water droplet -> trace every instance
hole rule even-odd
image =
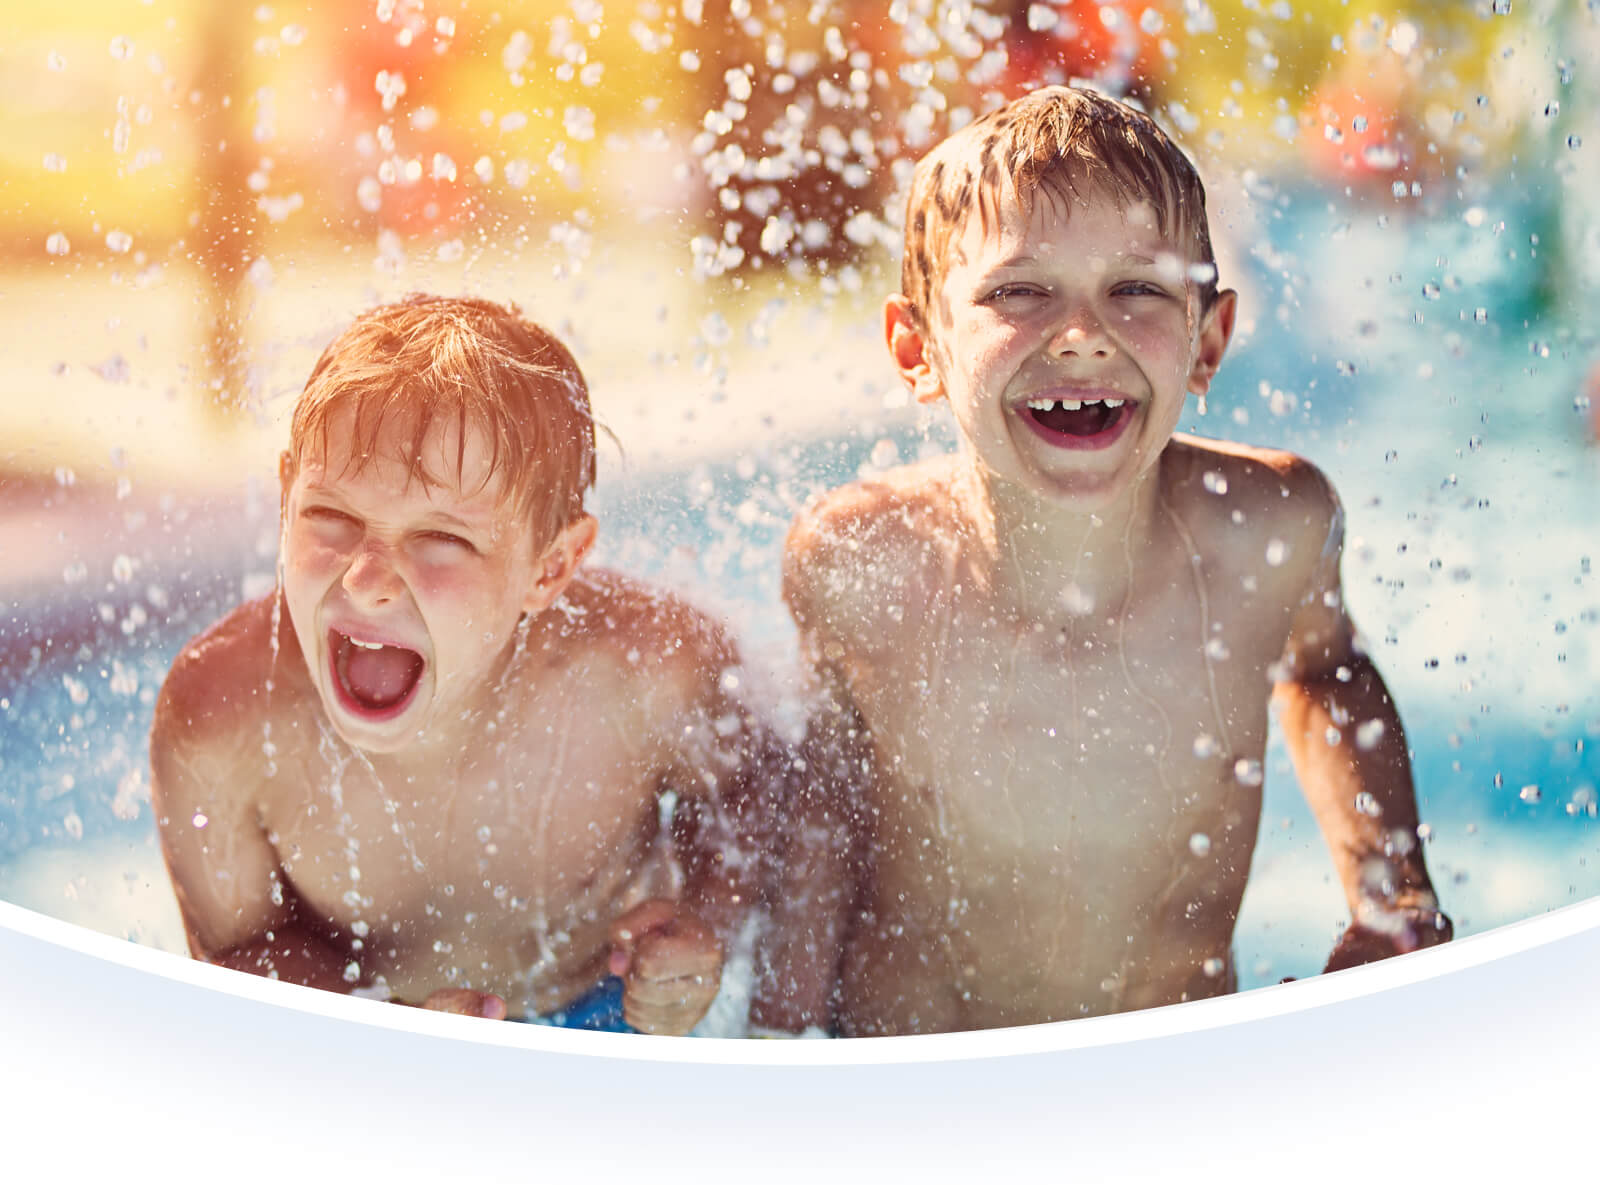
[[[125,61],[132,57],[134,50],[134,43],[130,37],[119,35],[112,38],[108,47],[111,56],[115,59]]]
[[[1223,495],[1228,492],[1228,482],[1224,475],[1216,471],[1207,471],[1203,476],[1202,480],[1204,488],[1212,494]]]
[[[1194,856],[1201,857],[1208,855],[1211,849],[1211,841],[1208,835],[1197,831],[1191,835],[1188,842],[1189,849]]]
[[[761,249],[767,255],[776,256],[785,250],[794,236],[794,229],[786,213],[784,217],[774,216],[768,217],[763,228],[759,241]]]
[[[1399,166],[1401,159],[1399,151],[1393,146],[1386,143],[1376,142],[1363,147],[1362,156],[1363,162],[1370,168],[1376,171],[1389,171]],[[1396,190],[1397,196],[1402,196],[1406,190],[1402,188]],[[1404,187],[1404,182],[1396,182],[1396,186]]]
[[[1194,738],[1192,749],[1195,757],[1202,759],[1210,758],[1219,752],[1218,742],[1209,734],[1201,733]]]
[[[1512,10],[1512,0],[1493,0],[1492,9],[1493,13],[1497,15],[1508,15]]]
[[[1580,135],[1575,133],[1567,136],[1566,143],[1568,148],[1574,150],[1579,149],[1582,145],[1582,140]]]
[[[1074,582],[1069,582],[1062,590],[1059,600],[1064,610],[1072,616],[1085,616],[1093,612],[1095,604],[1092,594]]]
[[[1376,798],[1371,792],[1363,790],[1356,795],[1354,801],[1355,810],[1362,815],[1375,818],[1381,816],[1382,810]]]
[[[1029,5],[1026,15],[1027,25],[1030,31],[1041,32],[1054,28],[1059,20],[1059,16],[1055,9],[1045,4],[1035,3]]]
[[[125,253],[132,248],[133,238],[128,232],[120,230],[112,230],[106,234],[105,239],[106,246],[112,251],[118,253]]]
[[[1281,539],[1273,538],[1269,540],[1265,552],[1265,559],[1268,565],[1274,567],[1281,566],[1286,560],[1288,553],[1287,545]]]
[[[201,811],[197,810],[193,815],[191,819],[192,826],[198,830],[204,829],[208,825],[209,821],[208,817]]]
[[[1542,793],[1538,784],[1529,784],[1523,786],[1519,792],[1519,797],[1524,803],[1537,804],[1542,800]]]
[[[595,115],[591,109],[581,106],[566,107],[563,116],[563,126],[567,135],[576,141],[588,141],[593,139],[595,134]]]
[[[892,467],[900,461],[899,447],[892,438],[885,437],[877,441],[874,445],[869,456],[869,460],[872,466],[879,469],[886,469]]]
[[[1221,976],[1225,969],[1225,963],[1221,958],[1213,956],[1204,960],[1201,966],[1203,974],[1209,978],[1216,978]]]
[[[1240,785],[1251,788],[1258,787],[1263,783],[1263,771],[1260,761],[1253,759],[1241,758],[1234,763],[1234,778]]]
[[[1385,733],[1386,729],[1384,722],[1378,719],[1372,719],[1364,722],[1357,727],[1355,738],[1358,748],[1365,751],[1373,749],[1381,740]]]
[[[71,251],[70,243],[66,235],[59,230],[50,234],[46,241],[46,249],[48,254],[56,256],[66,255]]]

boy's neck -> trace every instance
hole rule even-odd
[[[1105,618],[1120,615],[1138,575],[1140,561],[1155,535],[1162,465],[1158,463],[1140,477],[1125,500],[1091,513],[1076,511],[998,479],[983,469],[969,453],[954,484],[957,504],[972,526],[993,601],[1009,605],[1025,620],[1049,624],[1073,618]]]

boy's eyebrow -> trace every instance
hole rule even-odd
[[[489,509],[474,517],[467,517],[442,508],[432,507],[420,517],[434,525],[452,526],[474,531],[493,530],[495,513]],[[303,488],[305,493],[328,498],[349,506],[349,501],[336,483],[328,484],[309,480]]]
[[[423,517],[432,524],[458,527],[471,531],[482,531],[491,529],[493,525],[493,515],[485,515],[479,518],[468,518],[443,510],[431,510]]]

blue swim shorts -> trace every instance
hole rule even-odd
[[[570,1029],[607,1032],[628,1033],[636,1032],[623,1019],[623,982],[619,977],[608,976],[562,1009],[536,1018],[532,1022]]]

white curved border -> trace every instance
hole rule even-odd
[[[498,1025],[333,996],[198,965],[0,903],[0,1113],[14,1166],[36,1168],[44,1179],[255,1179],[548,1180],[553,1171],[671,1181],[998,1180],[1015,1169],[1041,1169],[1053,1180],[1361,1180],[1406,1171],[1473,1181],[1504,1171],[1526,1181],[1594,1160],[1589,1141],[1600,1041],[1593,1000],[1600,973],[1600,901],[1590,901],[1405,959],[1219,1000],[1101,1019],[974,1034],[847,1042],[684,1041]]]

